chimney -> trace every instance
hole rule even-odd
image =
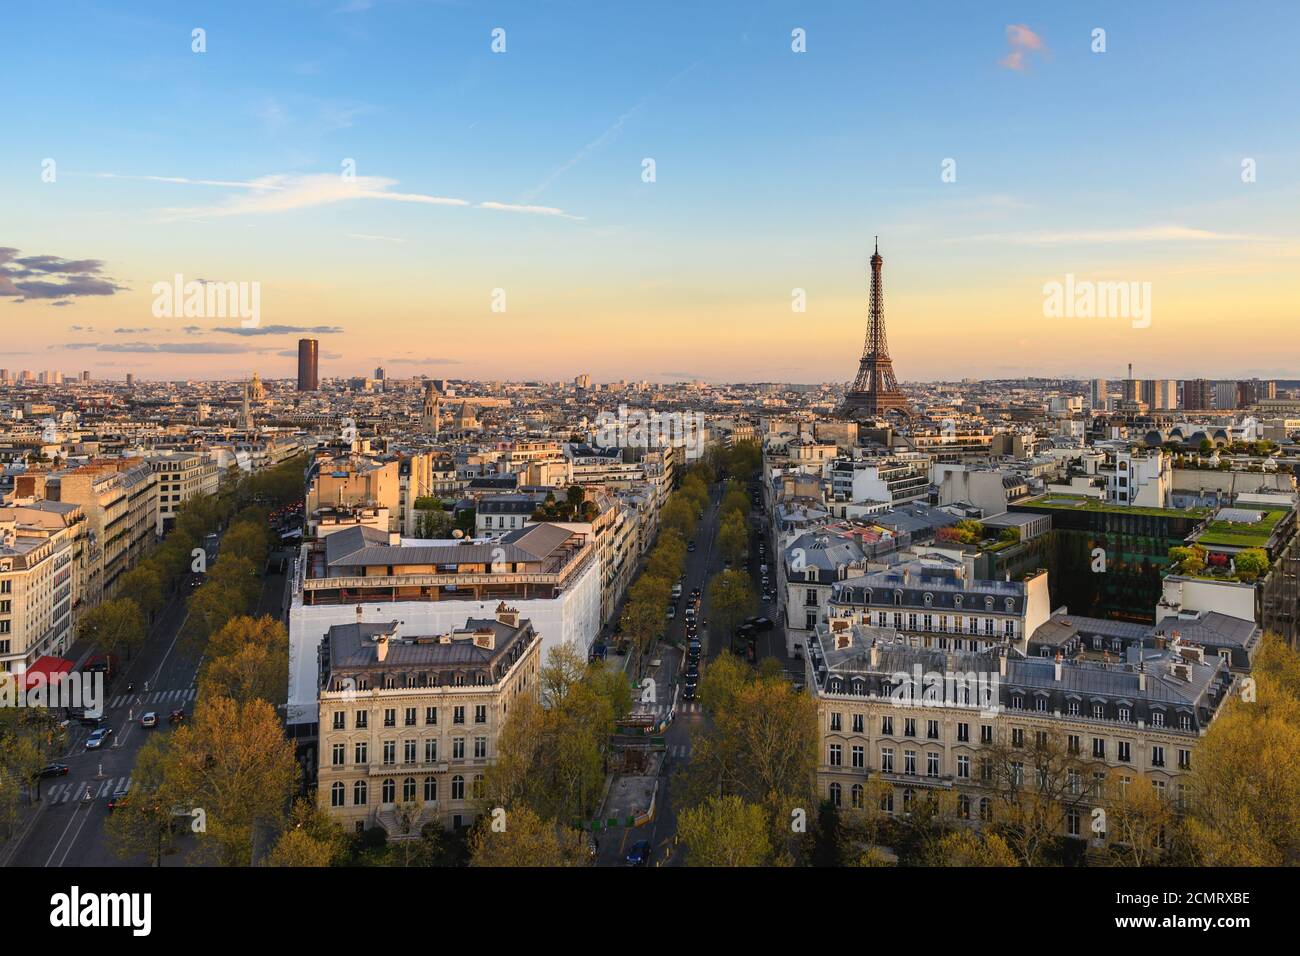
[[[1061,652],[1058,651],[1055,658],[1054,667],[1054,680],[1059,683],[1062,679],[1062,673],[1063,667],[1062,660],[1063,660]]]
[[[1139,662],[1138,681],[1138,688],[1140,692],[1146,692],[1147,676],[1145,672],[1145,661]]]
[[[498,622],[513,628],[518,627],[519,615],[517,608],[508,607],[503,600],[496,609],[496,618]]]
[[[877,643],[873,640],[870,650],[870,664],[873,669],[877,668],[879,665],[879,648]]]
[[[999,675],[1004,678],[1007,676],[1008,658],[1006,645],[1004,644],[999,655]]]
[[[379,663],[385,663],[388,646],[388,634],[381,633],[375,636],[376,649],[377,659]]]
[[[363,608],[360,604],[356,606],[356,623],[359,625],[363,622]]]

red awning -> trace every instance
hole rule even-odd
[[[33,675],[38,673],[43,674],[47,686],[52,684],[59,680],[61,675],[69,674],[73,669],[73,662],[66,659],[50,656],[43,656],[24,672],[25,688],[30,689],[33,683]]]

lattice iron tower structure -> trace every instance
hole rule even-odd
[[[878,252],[878,236],[875,251],[870,260],[871,274],[869,305],[869,319],[863,353],[856,378],[837,412],[840,417],[854,419],[883,416],[890,412],[910,417],[911,410],[905,395],[899,388],[888,349],[883,307],[882,257]]]

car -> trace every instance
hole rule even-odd
[[[676,613],[676,609],[675,605],[669,605],[667,608],[666,616],[669,621],[675,619]]]
[[[124,786],[118,788],[109,799],[107,802],[107,808],[110,812],[117,809],[122,809],[126,807],[128,803],[129,797],[127,788]]]
[[[696,545],[694,541],[689,541],[687,545],[687,552],[694,552],[696,549]]]
[[[90,733],[85,745],[87,750],[99,749],[113,732],[112,728],[102,727]]]
[[[630,866],[644,866],[649,864],[652,854],[650,841],[642,839],[633,844],[632,848],[627,854],[625,858],[626,864]]]
[[[71,771],[67,765],[58,763],[51,763],[41,768],[37,773],[37,777],[42,778],[47,778],[63,776],[67,775]]]
[[[158,723],[158,713],[151,711],[143,713],[139,721],[141,728],[149,728],[156,727]]]
[[[701,593],[701,589],[698,585],[692,589],[691,594],[692,598],[698,598]]]
[[[698,685],[699,679],[698,662],[689,664],[684,677],[686,683],[693,687]]]
[[[688,684],[683,685],[683,700],[690,701],[694,700],[696,696],[696,684]]]
[[[103,715],[93,716],[83,713],[76,718],[77,722],[82,726],[94,728],[99,728],[105,723],[107,718]]]
[[[753,623],[757,630],[764,631],[768,631],[774,629],[774,622],[765,617],[758,617]]]
[[[763,576],[766,577],[768,572],[768,567],[765,562],[760,565],[760,571]]]
[[[169,723],[174,724],[182,722],[186,719],[186,712],[182,709],[177,709],[170,712],[168,719]]]

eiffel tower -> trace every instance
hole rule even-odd
[[[910,417],[911,411],[904,393],[899,389],[888,350],[883,309],[882,258],[878,252],[878,236],[875,251],[870,260],[872,274],[870,287],[869,320],[863,353],[856,379],[837,410],[838,417],[849,419],[874,418],[891,412]]]

